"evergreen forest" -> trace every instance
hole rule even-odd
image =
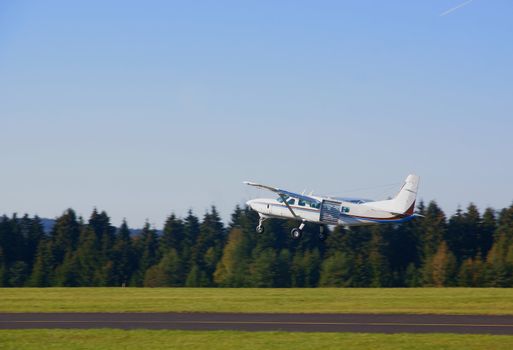
[[[107,212],[94,210],[87,220],[80,217],[70,208],[56,218],[53,227],[46,232],[40,218],[14,215],[0,217],[0,287],[46,287],[59,286],[76,287],[109,286],[164,287],[440,287],[448,286],[477,287],[513,287],[513,206],[497,211],[489,208],[481,212],[472,204],[448,217],[435,202],[418,204],[418,213],[424,216],[400,225],[380,225],[350,228],[336,227],[330,232],[326,241],[322,242],[318,239],[319,226],[307,224],[302,240],[294,241],[289,236],[290,229],[297,226],[297,221],[267,220],[264,225],[265,231],[259,235],[255,230],[259,216],[247,208],[235,207],[229,223],[225,226],[214,206],[200,218],[191,211],[183,218],[170,214],[159,232],[147,223],[134,235],[125,221],[119,228],[113,226]]]

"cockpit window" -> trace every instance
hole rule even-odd
[[[281,195],[280,198],[279,196],[276,200],[280,203],[284,203],[282,202],[284,201]],[[284,194],[284,198],[287,199],[290,197],[285,195]]]
[[[294,205],[295,204],[295,200],[296,199],[292,198],[287,201],[289,205]]]

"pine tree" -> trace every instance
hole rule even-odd
[[[79,267],[76,259],[71,252],[67,252],[65,256],[62,264],[58,266],[55,272],[55,286],[64,287],[75,287],[79,286]]]
[[[277,257],[276,270],[275,287],[279,288],[283,288],[290,287],[291,285],[290,271],[291,267],[291,255],[289,249],[282,249]]]
[[[445,239],[450,250],[453,251],[458,261],[464,260],[468,258],[474,258],[479,251],[479,241],[481,234],[481,218],[477,207],[472,203],[467,207],[467,212],[463,213],[460,209],[450,218]]]
[[[53,261],[57,264],[61,264],[63,261],[66,254],[71,254],[76,248],[80,233],[80,226],[75,213],[72,209],[68,209],[61,217],[57,218],[54,226],[52,229],[50,236],[52,241],[53,257]]]
[[[345,240],[345,236],[346,232],[342,226],[336,226],[331,234],[329,234],[327,240],[324,242],[325,248],[326,246],[324,258],[328,258],[346,249]]]
[[[153,288],[158,287],[164,287],[166,286],[166,282],[165,277],[163,271],[159,266],[160,265],[155,265],[146,270],[144,277],[143,284],[144,287],[149,287]]]
[[[231,216],[230,224],[228,226],[229,231],[230,231],[235,228],[240,228],[244,225],[244,221],[245,211],[241,209],[241,207],[237,204]]]
[[[304,252],[297,250],[292,260],[291,269],[292,287],[316,287],[319,283],[321,259],[318,248],[311,250],[307,250]]]
[[[11,266],[9,270],[9,276],[8,285],[12,287],[22,287],[27,279],[29,275],[29,267],[27,263],[23,261],[15,261]]]
[[[26,246],[24,236],[24,231],[26,231],[22,225],[22,220],[18,219],[17,215],[13,214],[11,219],[8,221],[9,229],[8,244],[4,248],[4,252],[7,266],[9,267],[9,274],[11,266],[12,265],[19,261],[23,261],[26,257]]]
[[[483,215],[479,239],[479,248],[481,256],[486,256],[491,248],[493,244],[494,237],[494,233],[496,230],[497,226],[495,212],[492,208],[487,208]]]
[[[407,268],[405,272],[405,276],[404,285],[407,287],[420,287],[422,284],[422,278],[419,272],[419,270],[415,265],[414,263],[410,263]]]
[[[7,278],[7,274],[5,261],[4,258],[3,249],[0,245],[0,287],[5,287],[7,283],[6,282]],[[1,218],[0,220],[1,222]]]
[[[505,258],[504,262],[506,271],[506,276],[505,283],[504,287],[512,287],[513,285],[513,242],[510,241]]]
[[[204,271],[201,270],[197,265],[193,265],[187,276],[186,281],[186,287],[204,287],[208,286],[209,282],[209,280]]]
[[[122,224],[118,231],[116,236],[112,254],[113,269],[113,285],[118,286],[122,286],[127,285],[136,267],[135,259],[137,258],[132,244],[132,240],[130,236],[130,232],[126,220],[123,220]]]
[[[218,263],[214,275],[214,281],[218,286],[233,287],[241,287],[248,286],[249,256],[251,249],[249,241],[241,228],[232,228],[229,235],[227,243],[224,248],[222,258]]]
[[[300,288],[305,287],[306,274],[304,262],[304,253],[298,249],[294,254],[292,259],[291,268],[291,279],[292,287],[298,287]]]
[[[470,203],[467,210],[464,214],[464,221],[465,229],[467,233],[467,238],[464,245],[466,250],[464,256],[469,257],[475,258],[480,251],[479,246],[482,239],[483,233],[482,219],[478,210],[478,209],[474,203]]]
[[[485,287],[486,285],[486,266],[483,261],[480,254],[473,260],[473,286],[478,287]]]
[[[88,287],[97,286],[101,284],[95,277],[102,261],[99,259],[100,243],[93,227],[88,225],[83,227],[80,235],[78,247],[73,257],[77,266],[76,273],[77,274],[76,281],[77,285],[84,287]]]
[[[316,248],[312,250],[307,250],[304,255],[303,263],[305,268],[305,280],[304,287],[315,287],[319,284],[320,272],[321,259],[320,255],[319,250],[320,249]]]
[[[382,286],[397,287],[410,286],[408,285],[419,283],[418,268],[421,264],[423,259],[422,238],[423,234],[419,229],[422,219],[416,219],[409,222],[398,225],[386,225],[378,226],[373,230],[374,234],[379,234],[379,241],[375,237],[371,243],[369,260],[372,255],[372,261],[371,266],[373,278],[373,284],[376,285],[376,277]],[[377,272],[378,264],[382,264],[383,271]],[[422,209],[422,202],[420,206]]]
[[[27,269],[31,271],[34,262],[36,251],[40,241],[44,236],[44,232],[40,220],[37,216],[32,220],[26,213],[19,221],[18,225],[21,236],[19,238],[20,247],[17,255],[19,260],[24,261],[27,265]]]
[[[193,264],[197,265],[200,270],[204,272],[208,281],[208,285],[212,284],[211,278],[215,272],[216,266],[221,257],[225,239],[224,228],[219,215],[215,207],[212,207],[210,213],[206,213],[200,227],[199,235],[196,242],[191,251],[191,260]]]
[[[370,285],[373,287],[385,287],[390,286],[391,282],[388,263],[383,254],[384,249],[384,245],[382,241],[381,235],[379,231],[374,231],[372,239],[370,243],[368,262],[369,262],[371,273],[371,280]]]
[[[183,247],[180,253],[185,264],[185,270],[189,272],[192,268],[192,249],[196,244],[199,235],[200,227],[198,218],[189,210],[188,214],[184,221],[184,232]]]
[[[355,255],[353,262],[353,276],[351,279],[351,283],[347,286],[356,287],[371,287],[372,275],[371,267],[367,258],[363,253]]]
[[[146,222],[142,230],[136,243],[139,258],[138,261],[138,266],[137,270],[132,277],[131,284],[138,286],[142,286],[144,281],[144,277],[147,270],[152,266],[156,264],[159,260],[158,242],[158,238],[155,230],[151,228],[148,222]]]
[[[97,265],[96,263],[93,279],[93,284],[97,286],[109,286],[114,285],[115,281],[113,256],[113,246],[115,242],[115,235],[116,229],[110,224],[110,218],[104,210],[99,214],[95,207],[91,215],[87,226],[93,231],[96,237],[97,245]]]
[[[0,247],[2,250],[3,267],[0,267],[2,270],[3,285],[8,286],[11,279],[10,273],[13,272],[19,275],[19,261],[24,261],[26,258],[26,243],[23,236],[22,227],[16,214],[13,214],[11,218],[4,216],[0,218]],[[12,269],[15,263],[17,266],[13,269]]]
[[[446,229],[446,218],[443,212],[433,200],[428,205],[424,214],[425,216],[420,224],[420,229],[423,234],[422,236],[423,242],[423,261],[431,257],[435,254],[445,235]]]
[[[166,279],[166,285],[172,287],[176,287],[183,286],[184,282],[183,274],[184,274],[183,268],[183,264],[177,250],[173,248],[169,250],[167,254],[163,257],[159,264],[160,267],[164,272]]]
[[[178,251],[182,251],[183,247],[184,233],[184,225],[181,219],[179,219],[172,213],[166,220],[164,227],[163,232],[160,238],[159,247],[161,251],[161,255],[165,255],[170,249],[174,249]]]
[[[33,270],[28,283],[28,286],[33,287],[49,287],[53,285],[53,271],[52,267],[54,266],[52,255],[52,250],[50,244],[50,242],[45,239],[40,241],[37,251]]]
[[[508,240],[504,231],[498,236],[497,236],[496,240],[489,252],[486,261],[486,284],[491,287],[506,287],[508,280],[508,271],[505,260],[507,252],[508,246]]]
[[[175,248],[171,248],[158,264],[151,267],[145,272],[144,285],[146,287],[175,287],[183,285],[182,273],[183,274],[180,258]]]
[[[261,288],[262,287],[269,288],[275,286],[275,281],[277,274],[277,259],[275,250],[271,248],[267,248],[259,252],[255,258],[250,268],[252,283],[253,287]]]
[[[352,282],[351,279],[352,273],[351,262],[347,255],[341,252],[337,252],[330,256],[329,258],[325,259],[322,265],[322,270],[321,272],[319,285],[322,287],[346,287],[351,286]]]
[[[506,240],[506,246],[513,242],[513,204],[508,208],[501,210],[498,219],[498,224],[497,228],[495,232],[495,236],[496,240],[502,236],[504,236]]]
[[[456,270],[456,260],[454,256],[451,251],[450,251],[446,242],[442,241],[436,253],[433,257],[431,261],[432,269],[432,277],[433,285],[437,287],[450,286],[455,284]]]
[[[464,261],[463,261],[460,267],[458,275],[458,286],[467,287],[472,287],[473,285],[473,262],[471,258],[468,258]]]

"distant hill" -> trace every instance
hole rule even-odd
[[[55,223],[55,221],[54,219],[50,219],[42,218],[40,219],[43,226],[45,232],[48,233],[51,231]]]
[[[42,218],[40,219],[44,229],[45,233],[50,233],[53,228],[55,224],[55,220],[54,219]],[[131,234],[132,236],[136,236],[143,230],[139,228],[137,229],[130,229]],[[157,234],[160,235],[162,232],[162,230],[157,230]]]

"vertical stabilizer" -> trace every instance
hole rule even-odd
[[[398,208],[398,213],[403,213],[408,215],[412,215],[414,211],[419,181],[419,177],[416,175],[408,175],[403,186],[397,195],[392,201],[395,201],[394,205]]]
[[[416,199],[419,182],[419,176],[411,174],[406,179],[398,194],[392,199],[383,201],[371,202],[367,205],[374,208],[391,212],[396,214],[413,215]]]

